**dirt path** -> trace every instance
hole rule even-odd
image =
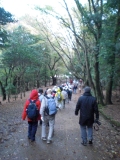
[[[36,142],[34,143],[29,142],[27,138],[27,122],[21,120],[21,114],[25,100],[26,99],[20,100],[16,102],[7,103],[0,107],[0,160],[120,160],[120,135],[119,131],[114,130],[114,129],[101,115],[100,118],[102,124],[100,127],[99,131],[94,131],[94,142],[93,146],[85,146],[87,147],[81,145],[80,131],[78,121],[78,116],[75,116],[74,113],[75,107],[79,94],[75,94],[77,95],[73,95],[72,100],[69,104],[66,104],[66,108],[58,112],[56,116],[55,132],[53,140],[54,140],[52,144],[47,144],[41,140],[41,126],[38,127],[36,138]],[[29,92],[27,96],[28,99]]]

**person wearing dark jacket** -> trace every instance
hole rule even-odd
[[[99,119],[99,114],[98,107],[97,103],[96,98],[91,95],[91,91],[90,86],[89,88],[88,86],[84,88],[84,92],[82,96],[80,96],[76,105],[75,114],[76,115],[78,115],[79,109],[80,111],[80,115],[79,122],[81,130],[81,134],[82,142],[81,144],[85,146],[87,145],[87,140],[89,141],[89,145],[90,144],[94,143],[92,142],[93,138],[93,128],[94,118],[94,114],[96,114],[96,121],[100,120]]]

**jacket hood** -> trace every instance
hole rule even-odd
[[[30,95],[30,99],[35,100],[39,99],[38,98],[38,92],[35,88],[34,90],[32,90]]]

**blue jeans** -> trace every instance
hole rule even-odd
[[[73,89],[73,93],[77,94],[76,93],[76,90],[78,89]]]
[[[81,131],[81,137],[83,142],[86,143],[87,143],[87,138],[89,141],[93,139],[93,125],[89,126],[84,126],[80,125]]]
[[[35,140],[35,136],[37,129],[38,125],[38,121],[34,121],[36,122],[28,122],[28,138],[32,140],[33,142]]]

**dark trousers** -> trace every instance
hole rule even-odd
[[[71,102],[72,95],[72,92],[70,90],[70,93],[68,94],[68,98]]]
[[[33,142],[35,140],[35,136],[37,129],[38,125],[38,121],[34,121],[36,122],[28,122],[28,138],[32,140]]]
[[[63,99],[63,108],[65,108],[65,99]]]

